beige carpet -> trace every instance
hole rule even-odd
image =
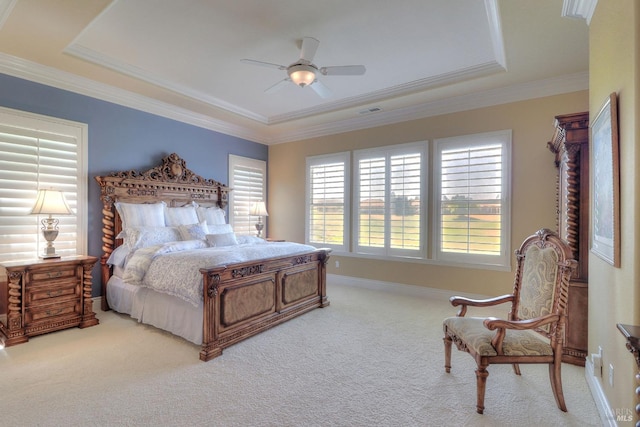
[[[475,414],[475,364],[469,355],[454,350],[451,375],[443,371],[442,319],[455,311],[445,302],[330,284],[328,290],[331,306],[311,312],[225,350],[222,356],[207,363],[198,361],[199,347],[113,312],[97,312],[101,325],[83,330],[73,329],[33,338],[28,343],[0,350],[0,424],[10,426],[426,426],[596,426],[601,424],[581,368],[563,364],[564,391],[569,413],[558,411],[551,391],[546,366],[521,366],[523,376],[514,376],[510,366],[490,366],[484,415]]]

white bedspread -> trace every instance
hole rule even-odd
[[[126,266],[123,279],[129,284],[147,287],[182,299],[196,306],[202,301],[203,287],[202,275],[198,269],[225,265],[241,262],[296,254],[316,250],[312,246],[289,242],[249,243],[223,247],[208,247],[204,241],[195,240],[168,243],[149,247],[135,251]]]

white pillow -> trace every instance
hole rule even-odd
[[[235,233],[223,233],[221,234],[207,234],[206,239],[210,247],[218,247],[238,245],[238,242],[236,238]]]
[[[114,250],[112,252],[107,261],[107,265],[112,265],[118,267],[124,267],[128,256],[130,252],[128,245],[120,245]]]
[[[164,210],[165,204],[164,202],[149,204],[139,204],[116,202],[115,206],[119,214],[122,221],[122,229],[138,226],[165,226]]]
[[[187,225],[201,222],[198,217],[195,206],[184,206],[182,207],[165,207],[164,216],[165,214],[165,226],[172,226]]]
[[[207,223],[208,234],[220,234],[233,233],[232,225],[228,224],[215,224],[211,225]]]
[[[209,234],[208,229],[206,222],[202,222],[202,223],[186,225],[180,225],[177,227],[181,236],[182,240],[206,240],[206,235]]]
[[[225,211],[218,207],[214,206],[215,207],[204,208],[206,207],[197,207],[198,222],[206,221],[207,225],[222,224],[226,224]]]
[[[236,236],[239,245],[240,244],[264,244],[268,242],[263,238],[252,235],[239,235],[241,236]]]
[[[177,227],[150,227],[143,226],[139,227],[130,227],[125,230],[125,243],[131,252],[138,249],[159,244],[183,240],[181,238],[181,234]]]

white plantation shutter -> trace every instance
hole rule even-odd
[[[266,195],[266,162],[264,161],[239,156],[229,155],[229,185],[232,189],[229,199],[229,222],[232,226],[234,231],[237,235],[256,235],[255,223],[258,222],[258,217],[249,215],[251,205],[259,201],[267,202]],[[268,236],[266,226],[266,222],[267,218],[261,218],[265,225],[261,236]]]
[[[86,253],[85,231],[86,227],[86,156],[84,147],[86,143],[86,125],[0,108],[0,262],[37,258],[44,250],[46,242],[42,236],[40,221],[47,215],[30,215],[38,189],[52,188],[62,191],[67,202],[74,214],[53,216],[59,220],[59,233],[54,243],[57,253],[63,256]]]
[[[364,159],[358,161],[359,178],[358,183],[359,197],[357,209],[359,226],[357,236],[357,247],[384,248],[386,231],[385,222],[386,200],[386,160],[383,156],[378,158]]]
[[[348,251],[348,231],[349,193],[348,183],[349,153],[341,153],[336,155],[311,157],[307,159],[306,225],[306,242],[311,245],[330,248],[341,251]]]
[[[438,224],[438,257],[442,259],[456,260],[468,262],[473,259],[489,264],[502,265],[508,264],[509,196],[509,160],[511,133],[508,131],[436,140],[436,151],[440,169],[437,179],[439,194],[437,202]]]
[[[355,156],[356,161],[355,182],[356,193],[355,220],[357,225],[354,235],[356,246],[356,252],[373,254],[418,257],[424,257],[423,249],[425,245],[424,221],[426,216],[424,205],[426,190],[426,144],[421,142],[377,149],[356,151]]]
[[[391,176],[390,190],[392,199],[391,204],[392,211],[390,216],[391,224],[390,230],[391,234],[390,248],[398,249],[419,250],[421,246],[421,235],[422,225],[421,216],[422,162],[422,157],[419,153],[390,156]]]

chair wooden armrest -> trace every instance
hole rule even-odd
[[[457,314],[458,317],[463,317],[466,313],[468,306],[479,307],[488,307],[497,305],[509,302],[513,302],[514,298],[513,294],[509,294],[500,296],[486,299],[474,299],[458,296],[451,296],[449,300],[453,307],[461,306],[459,311]]]
[[[483,323],[485,327],[491,330],[497,330],[496,334],[491,341],[492,345],[496,350],[498,354],[502,354],[502,344],[504,340],[507,329],[524,330],[534,329],[547,324],[558,322],[560,318],[560,316],[556,314],[548,314],[548,315],[526,320],[512,321],[490,317],[486,318]]]

